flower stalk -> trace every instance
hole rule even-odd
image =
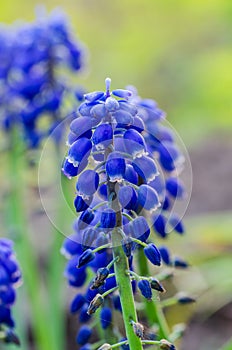
[[[159,328],[159,334],[161,338],[169,339],[169,335],[170,333],[168,325],[161,306],[160,304],[153,300],[149,302],[145,297],[143,301],[145,305],[146,314],[151,325],[155,323],[157,323],[157,324]],[[138,262],[139,273],[144,276],[150,276],[149,271],[148,263],[142,248],[140,249],[138,251],[138,258],[137,262]]]

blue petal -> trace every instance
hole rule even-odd
[[[120,89],[115,89],[117,90],[113,90],[112,93],[116,96],[121,98],[125,98],[126,99],[132,96],[132,92],[128,90]]]
[[[139,187],[138,194],[138,201],[139,203],[144,209],[149,210],[155,210],[160,206],[159,199],[157,192],[151,187],[145,184]]]
[[[107,98],[105,104],[105,108],[108,110],[106,111],[113,112],[114,112],[119,109],[119,104],[117,100],[114,98],[111,97]]]
[[[106,164],[106,172],[110,179],[110,181],[121,181],[125,173],[126,165],[125,160],[120,153],[121,152],[112,152],[108,157]]]
[[[83,137],[85,137],[86,132],[88,136],[89,133],[91,133],[92,125],[91,118],[87,117],[78,117],[71,122],[70,127],[71,132],[75,134],[78,138]]]
[[[113,138],[113,130],[111,125],[109,124],[100,124],[96,129],[94,132],[92,139],[93,143],[96,145],[96,149],[99,150],[107,148],[112,142]]]
[[[99,176],[97,172],[93,170],[87,169],[81,173],[77,181],[77,189],[80,195],[84,197],[82,198],[88,198],[88,197],[93,195],[97,190],[99,183]]]
[[[100,99],[104,96],[104,92],[100,91],[95,91],[97,92],[92,92],[84,95],[85,100],[89,102],[93,102]]]
[[[138,196],[136,191],[135,191],[133,187],[129,186],[124,186],[119,189],[118,196],[119,201],[123,208],[124,208],[128,210],[133,210],[136,208],[137,204],[137,200]]]
[[[132,165],[140,177],[147,183],[148,183],[155,179],[156,176],[160,174],[159,173],[155,162],[152,158],[146,156],[142,156],[142,157],[134,159],[132,163]]]
[[[91,141],[89,139],[85,138],[80,138],[82,139],[79,139],[73,143],[69,150],[67,159],[68,159],[70,163],[71,163],[75,166],[78,166],[84,158],[88,158],[89,155],[91,151],[92,145]]]
[[[123,137],[124,139],[125,149],[126,147],[127,152],[133,156],[133,158],[140,157],[144,154],[145,154],[147,150],[144,138],[143,137],[139,132],[133,129],[130,129],[125,132]]]

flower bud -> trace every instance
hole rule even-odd
[[[132,96],[132,92],[128,90],[120,89],[115,89],[117,90],[113,90],[112,93],[116,96],[121,98],[125,98],[126,99]]]
[[[187,295],[180,293],[181,294],[177,294],[176,296],[178,303],[183,305],[190,304],[196,302],[196,299]]]
[[[152,278],[148,281],[150,281],[150,285],[152,289],[157,290],[157,291],[162,293],[166,291],[165,290],[161,283],[156,279],[154,278]]]
[[[163,261],[166,265],[170,265],[171,264],[171,260],[170,253],[167,247],[163,246],[160,246],[159,249],[160,254]]]
[[[173,266],[177,268],[182,268],[184,269],[189,267],[189,266],[188,262],[187,262],[181,258],[179,257],[175,257],[173,260]]]
[[[68,259],[69,259],[75,255],[81,253],[81,245],[76,240],[80,239],[79,238],[76,234],[73,234],[65,239],[62,246],[61,250],[61,254],[62,254]]]
[[[175,346],[168,341],[164,339],[160,340],[160,349],[165,350],[176,350]]]
[[[79,268],[87,264],[93,260],[94,260],[95,256],[95,255],[92,251],[91,249],[87,249],[84,253],[81,254],[79,258],[78,265],[77,267]]]
[[[141,324],[137,322],[131,321],[134,333],[135,333],[137,337],[142,338],[143,338],[144,330],[144,326]]]
[[[88,306],[87,314],[90,315],[96,312],[97,309],[103,304],[104,300],[104,299],[101,294],[97,294],[90,303],[89,308]]]
[[[151,300],[152,298],[152,292],[150,284],[148,280],[140,280],[138,283],[138,287],[140,290],[142,294],[146,299]]]
[[[88,341],[92,333],[91,329],[87,326],[86,327],[85,325],[81,327],[77,335],[76,340],[77,344],[81,345],[85,345]]]
[[[153,264],[159,266],[161,265],[161,257],[160,253],[158,249],[155,245],[151,243],[152,244],[148,244],[148,246],[144,248],[144,252],[146,256],[150,261]]]
[[[84,304],[85,304],[86,300],[82,294],[77,294],[73,300],[71,304],[70,309],[71,313],[75,313],[81,309]]]
[[[104,96],[104,92],[100,91],[95,91],[97,92],[93,92],[85,94],[84,95],[84,99],[89,102],[93,102],[100,99]]]
[[[14,345],[20,346],[20,340],[18,336],[17,336],[12,329],[8,329],[4,331],[5,335],[4,333],[4,340],[3,338],[4,343],[11,344],[16,344]]]
[[[154,223],[153,225],[156,232],[160,237],[165,238],[167,237],[167,233],[166,228],[167,221],[164,215],[160,214],[154,218]]]
[[[97,271],[96,276],[93,283],[91,287],[91,289],[97,289],[102,285],[103,285],[108,276],[110,271],[109,270],[107,267],[102,267],[104,268],[99,268]]]

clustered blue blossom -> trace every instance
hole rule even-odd
[[[185,229],[180,217],[175,213],[173,213],[173,206],[176,200],[180,200],[184,199],[186,194],[184,186],[179,176],[183,168],[184,162],[184,157],[176,143],[175,136],[171,128],[163,123],[166,116],[164,111],[160,109],[155,101],[150,99],[142,99],[138,94],[136,89],[131,86],[133,94],[130,100],[131,102],[135,103],[138,109],[138,113],[143,120],[145,126],[143,134],[149,151],[158,162],[163,177],[157,177],[154,181],[158,187],[159,191],[159,196],[161,203],[161,209],[159,214],[155,213],[152,219],[154,227],[154,231],[162,238],[166,238],[168,236],[169,228],[173,229],[180,234],[184,233]]]
[[[65,103],[67,106],[67,98],[70,99],[72,108],[78,105],[78,100],[83,98],[83,89],[72,86],[65,77],[61,75],[61,70],[67,69],[70,71],[78,72],[83,66],[84,56],[84,47],[74,36],[65,16],[60,10],[54,10],[50,15],[38,17],[36,21],[9,27],[0,27],[0,109],[1,117],[0,121],[4,130],[7,131],[11,130],[14,125],[20,126],[21,132],[26,141],[28,147],[33,148],[38,147],[42,139],[47,136],[54,130],[61,120],[64,113]],[[56,142],[60,140],[61,129],[59,129],[55,135]],[[65,114],[69,113],[66,109]]]
[[[184,196],[184,188],[175,175],[175,171],[182,163],[182,155],[175,144],[174,139],[170,130],[162,126],[164,114],[152,100],[142,100],[128,89],[118,89],[110,91],[110,79],[106,78],[106,90],[85,94],[85,100],[78,108],[77,118],[72,121],[67,142],[69,149],[61,171],[70,179],[77,176],[74,205],[78,216],[74,224],[74,234],[66,239],[62,248],[62,252],[69,260],[66,267],[65,275],[70,285],[78,288],[84,285],[87,280],[87,271],[91,271],[94,277],[84,294],[78,292],[71,305],[71,312],[78,312],[80,322],[88,322],[97,308],[101,307],[101,323],[103,329],[108,327],[111,323],[113,307],[121,312],[120,297],[116,289],[117,285],[114,273],[111,238],[115,227],[117,227],[117,213],[111,205],[117,195],[122,217],[121,238],[121,244],[129,263],[133,291],[136,292],[136,284],[142,296],[148,299],[152,299],[152,291],[165,292],[162,284],[155,278],[140,278],[133,270],[133,257],[138,249],[143,249],[146,258],[155,266],[159,266],[163,263],[170,266],[186,267],[182,259],[182,266],[174,263],[178,258],[172,258],[166,246],[158,246],[151,241],[151,226],[162,239],[166,237],[166,220],[167,213],[171,208],[173,200]],[[77,343],[85,346],[81,349],[87,349],[91,333],[90,328],[81,328],[77,336]],[[178,217],[174,216],[172,223],[175,230],[181,235],[184,231],[183,225]],[[109,183],[114,184],[115,193],[108,190]],[[159,176],[161,169],[165,169],[165,179]]]
[[[11,240],[4,238],[0,238],[0,341],[4,341],[6,343],[14,343],[19,346],[19,340],[17,336],[14,332],[15,322],[12,315],[12,306],[14,305],[16,298],[16,288],[20,285],[22,277],[19,265],[16,259],[15,254],[13,248],[13,243]]]

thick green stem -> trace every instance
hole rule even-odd
[[[129,268],[127,259],[123,250],[120,243],[121,239],[121,234],[116,227],[112,233],[112,237],[113,251],[114,257],[119,257],[119,261],[115,262],[115,270],[116,280],[119,287],[119,291],[121,304],[125,328],[129,346],[131,350],[135,349],[138,350],[142,349],[141,339],[137,337],[134,332],[130,322],[132,320],[137,323],[137,316],[134,301],[130,278],[126,272]]]
[[[168,340],[170,334],[168,325],[162,309],[160,304],[154,301],[151,302],[144,298],[145,308],[148,319],[151,325],[155,323],[157,323],[159,327],[159,334],[161,338],[164,338]],[[145,276],[150,276],[149,271],[148,264],[147,260],[143,251],[144,250],[140,248],[139,250],[138,248],[138,266],[140,275]]]
[[[119,288],[119,292],[121,305],[122,309],[122,314],[128,343],[130,350],[143,350],[141,339],[135,334],[132,326],[131,321],[137,322],[137,316],[134,299],[132,287],[130,277],[126,271],[130,268],[129,267],[128,260],[124,252],[121,244],[122,236],[122,211],[117,197],[116,190],[117,182],[111,182],[109,178],[107,178],[107,190],[108,200],[111,207],[116,213],[116,226],[112,232],[112,244],[113,258],[115,259],[114,266],[114,270],[117,284]],[[109,154],[114,150],[113,143],[105,150],[104,159],[106,161]],[[109,122],[112,123],[112,118],[109,114]]]
[[[112,243],[113,255],[115,259],[114,267],[117,284],[119,288],[119,292],[125,329],[128,342],[129,346],[131,350],[141,350],[143,347],[140,338],[136,336],[131,325],[131,321],[137,322],[137,315],[134,300],[130,277],[126,271],[129,269],[128,260],[124,252],[121,244],[122,236],[121,230],[122,226],[122,218],[121,209],[118,201],[116,195],[115,187],[115,183],[108,181],[108,194],[109,196],[113,194],[114,197],[111,203],[111,207],[115,210],[116,214],[116,226],[112,233]]]

